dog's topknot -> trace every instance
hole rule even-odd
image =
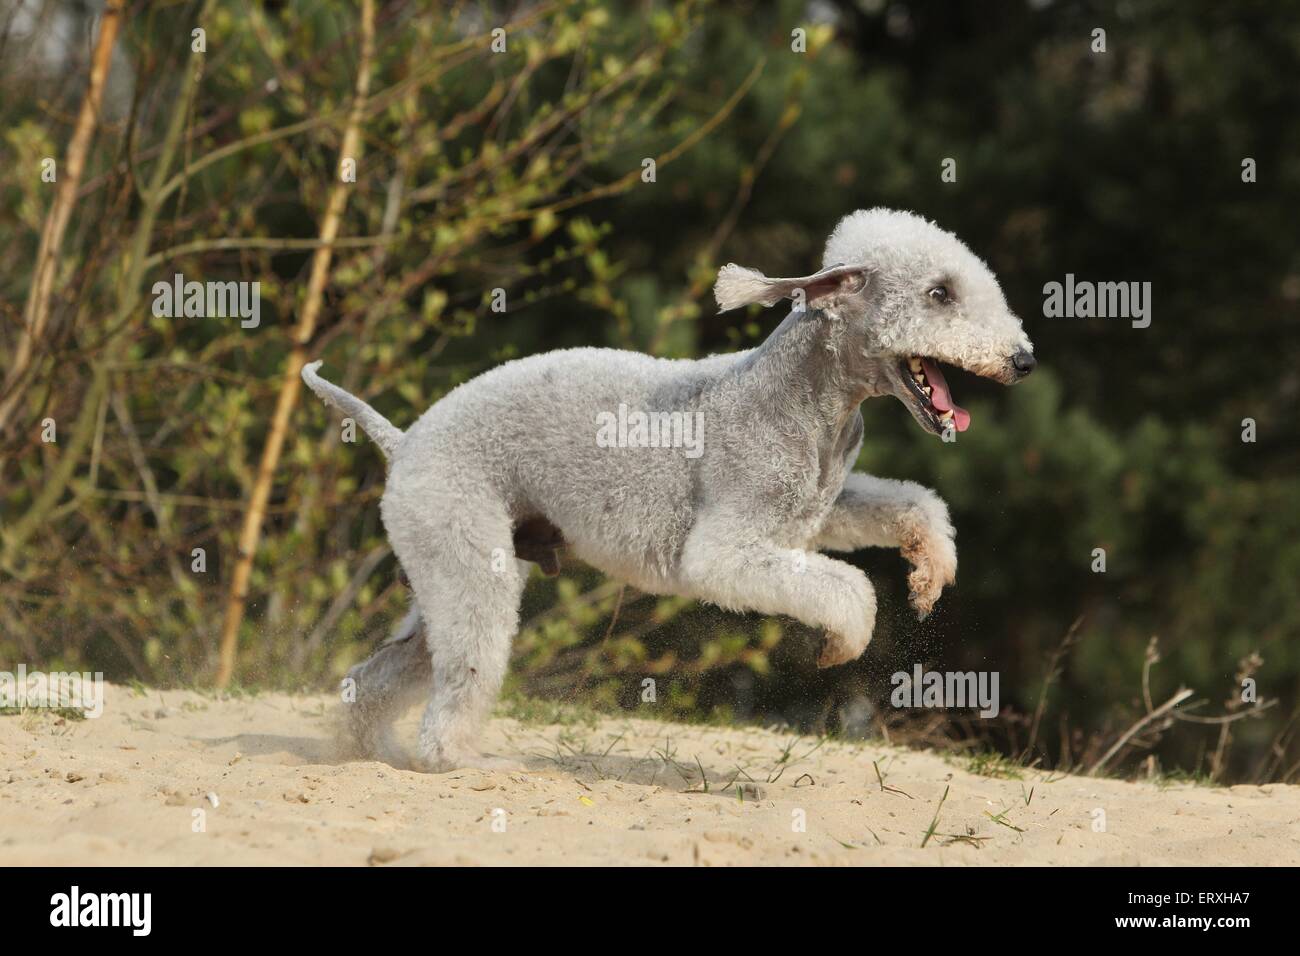
[[[911,212],[876,207],[871,209],[855,211],[840,220],[826,243],[823,259],[824,268],[836,263],[859,264],[877,261],[888,251],[949,242],[967,248],[953,233],[944,230],[935,223]]]

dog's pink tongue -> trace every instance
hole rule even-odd
[[[945,379],[942,373],[936,365],[927,359],[922,358],[922,364],[923,370],[928,383],[932,390],[930,401],[939,412],[952,411],[954,424],[957,431],[962,432],[968,429],[971,419],[970,413],[953,402]]]

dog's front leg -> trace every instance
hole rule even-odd
[[[818,550],[851,551],[866,547],[898,547],[913,567],[908,579],[911,603],[922,619],[930,613],[944,586],[954,583],[957,563],[953,529],[946,505],[933,491],[912,482],[883,479],[855,472],[849,475],[814,544]]]
[[[783,548],[746,533],[751,517],[717,511],[698,519],[683,548],[679,571],[685,593],[731,610],[786,615],[826,631],[826,640],[817,663],[823,667],[849,662],[861,655],[872,637],[876,607],[874,588],[861,570],[820,554]]]

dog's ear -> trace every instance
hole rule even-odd
[[[791,299],[797,306],[810,306],[828,296],[842,291],[857,292],[865,286],[867,279],[865,270],[860,266],[835,265],[808,276],[789,278],[770,278],[758,271],[729,263],[720,270],[714,288],[714,294],[721,312],[755,303],[770,307],[783,299]]]

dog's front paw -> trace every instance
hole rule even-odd
[[[876,610],[874,591],[868,586],[857,597],[850,620],[840,627],[827,629],[817,660],[818,667],[825,668],[847,663],[857,659],[863,654],[873,635]]]
[[[828,631],[824,637],[817,660],[817,667],[826,668],[848,663],[858,658],[866,646],[857,646],[857,642],[847,640],[841,636]]]
[[[939,598],[944,587],[955,583],[957,559],[955,545],[950,529],[946,532],[928,530],[916,536],[915,543],[904,547],[902,553],[913,567],[908,577],[909,600],[921,620],[928,616]]]

